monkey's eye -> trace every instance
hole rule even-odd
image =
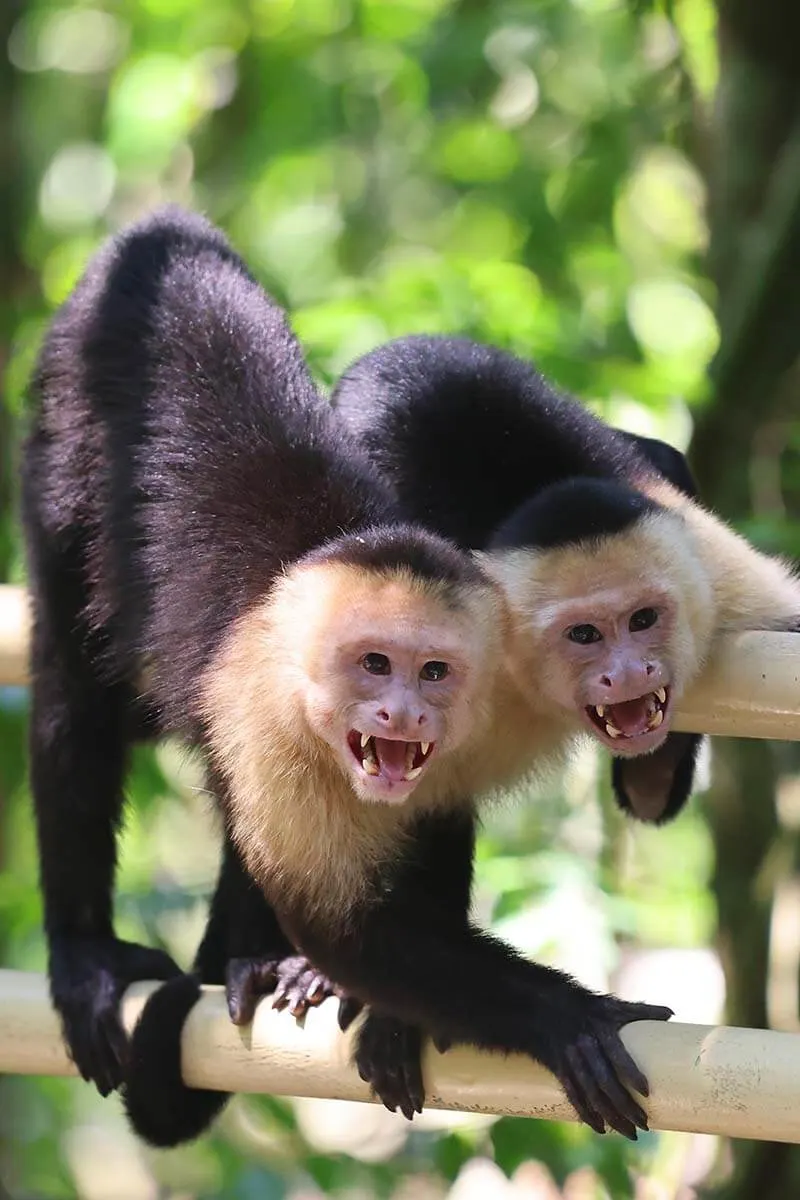
[[[432,660],[424,664],[420,671],[420,680],[437,682],[445,678],[449,672],[449,665],[441,661]]]
[[[384,654],[375,652],[371,652],[364,655],[361,660],[361,664],[368,673],[375,675],[389,675],[391,672],[391,664],[389,658]]]
[[[567,632],[567,637],[574,642],[580,645],[587,645],[602,640],[602,635],[596,627],[590,624],[581,624],[573,627]]]
[[[658,613],[653,607],[645,607],[633,613],[629,621],[629,630],[633,632],[643,630],[651,627],[658,621]]]

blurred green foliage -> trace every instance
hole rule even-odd
[[[713,291],[705,274],[704,182],[688,133],[716,78],[711,0],[677,0],[669,9],[604,0],[113,0],[104,3],[6,2],[1,15],[0,199],[5,225],[0,243],[0,365],[5,369],[0,480],[0,577],[23,580],[20,542],[10,498],[27,378],[45,324],[109,229],[167,199],[199,207],[224,227],[260,279],[288,307],[316,374],[328,385],[355,356],[392,336],[412,331],[460,331],[530,356],[564,388],[577,392],[613,422],[686,445],[717,338]],[[235,1100],[211,1138],[171,1154],[147,1154],[126,1136],[119,1108],[77,1081],[8,1078],[0,1086],[0,1180],[14,1197],[189,1197],[440,1196],[474,1155],[493,1157],[507,1176],[537,1159],[560,1185],[572,1176],[575,1196],[624,1198],[648,1175],[671,1197],[688,1171],[689,1139],[646,1134],[636,1147],[573,1126],[514,1120],[450,1121],[435,1114],[410,1127],[377,1109],[345,1105],[337,1136],[330,1105],[251,1098]],[[589,983],[607,987],[621,961],[642,947],[703,947],[714,933],[710,839],[698,809],[669,830],[632,832],[611,811],[599,764],[587,752],[567,775],[489,817],[480,853],[477,909],[528,951],[568,965]],[[214,824],[193,765],[168,746],[136,755],[120,877],[119,928],[126,935],[162,942],[187,963],[199,936],[216,859]],[[41,915],[23,749],[25,694],[0,688],[0,943],[3,965],[44,969]]]

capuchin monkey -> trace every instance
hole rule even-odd
[[[655,488],[666,479],[688,497],[696,497],[696,487],[683,455],[665,443],[612,429],[574,399],[558,394],[531,364],[499,349],[460,338],[410,336],[376,349],[350,367],[337,386],[332,401],[357,444],[365,449],[390,484],[407,514],[466,548],[490,553],[506,547],[515,528],[512,516],[556,484],[581,478],[636,487],[644,480]],[[593,722],[587,728],[613,751],[612,784],[621,808],[646,821],[663,821],[675,816],[690,795],[701,737],[689,734],[667,734],[668,723],[657,738],[643,738],[645,719],[656,714],[656,698],[632,720],[630,709],[616,711],[624,727]],[[578,613],[589,614],[583,624],[592,625],[592,596],[603,591],[604,578],[599,574],[580,581],[580,590],[572,593]],[[550,506],[551,538],[555,544],[562,535],[556,500]],[[607,699],[631,695],[632,679],[625,677],[620,688],[608,690]],[[629,589],[630,616],[651,605],[639,602],[635,587]],[[643,563],[636,563],[630,580],[643,578]],[[586,507],[587,537],[592,533],[591,508]]]
[[[518,710],[532,737],[547,725],[589,733],[613,753],[613,789],[622,808],[642,820],[660,823],[677,815],[691,792],[699,736],[669,731],[680,696],[701,670],[719,634],[740,629],[797,630],[800,613],[800,582],[783,562],[762,555],[696,502],[694,483],[682,456],[663,443],[614,431],[573,399],[557,394],[532,366],[498,349],[453,337],[407,337],[370,352],[347,371],[334,392],[334,406],[349,431],[352,449],[364,448],[392,487],[407,516],[477,552],[477,559],[499,585],[508,605],[508,668],[525,702]],[[418,1059],[419,1031],[396,1027],[393,1037],[408,1049],[405,1062],[394,1062],[377,1014],[367,1014],[355,1059],[360,1072],[389,1106],[419,1112],[424,1094]],[[339,1021],[346,1026],[353,1011],[343,1005]]]
[[[258,286],[220,233],[199,217],[168,209],[124,231],[99,251],[45,337],[33,382],[34,412],[23,460],[23,512],[33,613],[31,763],[52,996],[75,1065],[103,1094],[120,1085],[134,1129],[154,1144],[171,1145],[197,1134],[225,1101],[224,1095],[185,1088],[180,1075],[180,1029],[204,982],[226,981],[231,1016],[241,1020],[259,989],[275,984],[281,959],[300,957],[370,1013],[359,1037],[360,1057],[385,1072],[385,1098],[408,1102],[418,1073],[420,1029],[438,1040],[530,1055],[556,1074],[579,1115],[601,1133],[607,1124],[632,1138],[647,1119],[631,1088],[646,1096],[647,1082],[620,1040],[619,1028],[636,1019],[667,1020],[671,1010],[591,993],[564,974],[526,960],[468,920],[477,798],[505,787],[561,753],[573,733],[574,715],[541,706],[532,720],[523,664],[510,669],[520,636],[504,594],[514,595],[513,577],[497,585],[468,553],[413,523],[317,392],[282,310]],[[225,827],[224,860],[194,975],[182,975],[167,954],[119,940],[113,930],[112,897],[126,755],[135,738],[173,733],[203,752]],[[152,977],[168,981],[149,999],[129,1046],[117,1010],[129,983]]]

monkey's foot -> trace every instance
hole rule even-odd
[[[298,1017],[304,1016],[309,1008],[318,1006],[323,1000],[336,993],[335,987],[327,977],[316,970],[304,956],[298,955],[285,958],[278,964],[277,971],[278,979],[273,998],[273,1008],[281,1010],[287,1007],[293,1016]]]
[[[415,1112],[421,1113],[425,1097],[421,1066],[422,1035],[418,1028],[391,1017],[369,1011],[357,1036],[355,1062],[360,1077],[371,1086],[372,1091],[390,1111],[400,1110],[408,1120],[412,1120]]]
[[[641,1020],[668,1020],[673,1014],[669,1008],[625,1001],[610,995],[602,996],[583,994],[577,1011],[568,1005],[550,1027],[547,1054],[533,1054],[558,1077],[569,1100],[582,1120],[598,1133],[606,1133],[606,1125],[633,1141],[637,1140],[637,1128],[648,1131],[647,1115],[630,1093],[629,1087],[646,1097],[650,1094],[647,1080],[630,1055],[619,1036],[620,1029],[628,1023]]]
[[[113,937],[79,937],[56,935],[51,938],[49,970],[51,997],[61,1019],[63,1034],[69,1052],[83,1079],[93,1082],[103,1097],[122,1084],[130,1046],[118,1012],[120,1001],[127,987],[135,981],[172,978],[181,974],[180,969],[165,952],[122,941]]]
[[[230,960],[226,969],[226,996],[231,1020],[239,1026],[252,1021],[256,1005],[262,996],[273,993],[273,1007],[280,1010],[287,1008],[296,1017],[303,1017],[309,1008],[317,1006],[335,991],[331,982],[311,965],[305,957],[297,955],[288,957],[240,958]]]

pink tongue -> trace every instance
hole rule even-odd
[[[613,705],[607,706],[605,716],[617,728],[627,736],[635,736],[646,731],[648,720],[648,708],[646,698],[642,697],[633,700]]]
[[[400,781],[404,779],[406,772],[406,754],[408,743],[400,740],[392,740],[375,737],[374,742],[377,758],[383,775],[388,779],[394,781]]]

